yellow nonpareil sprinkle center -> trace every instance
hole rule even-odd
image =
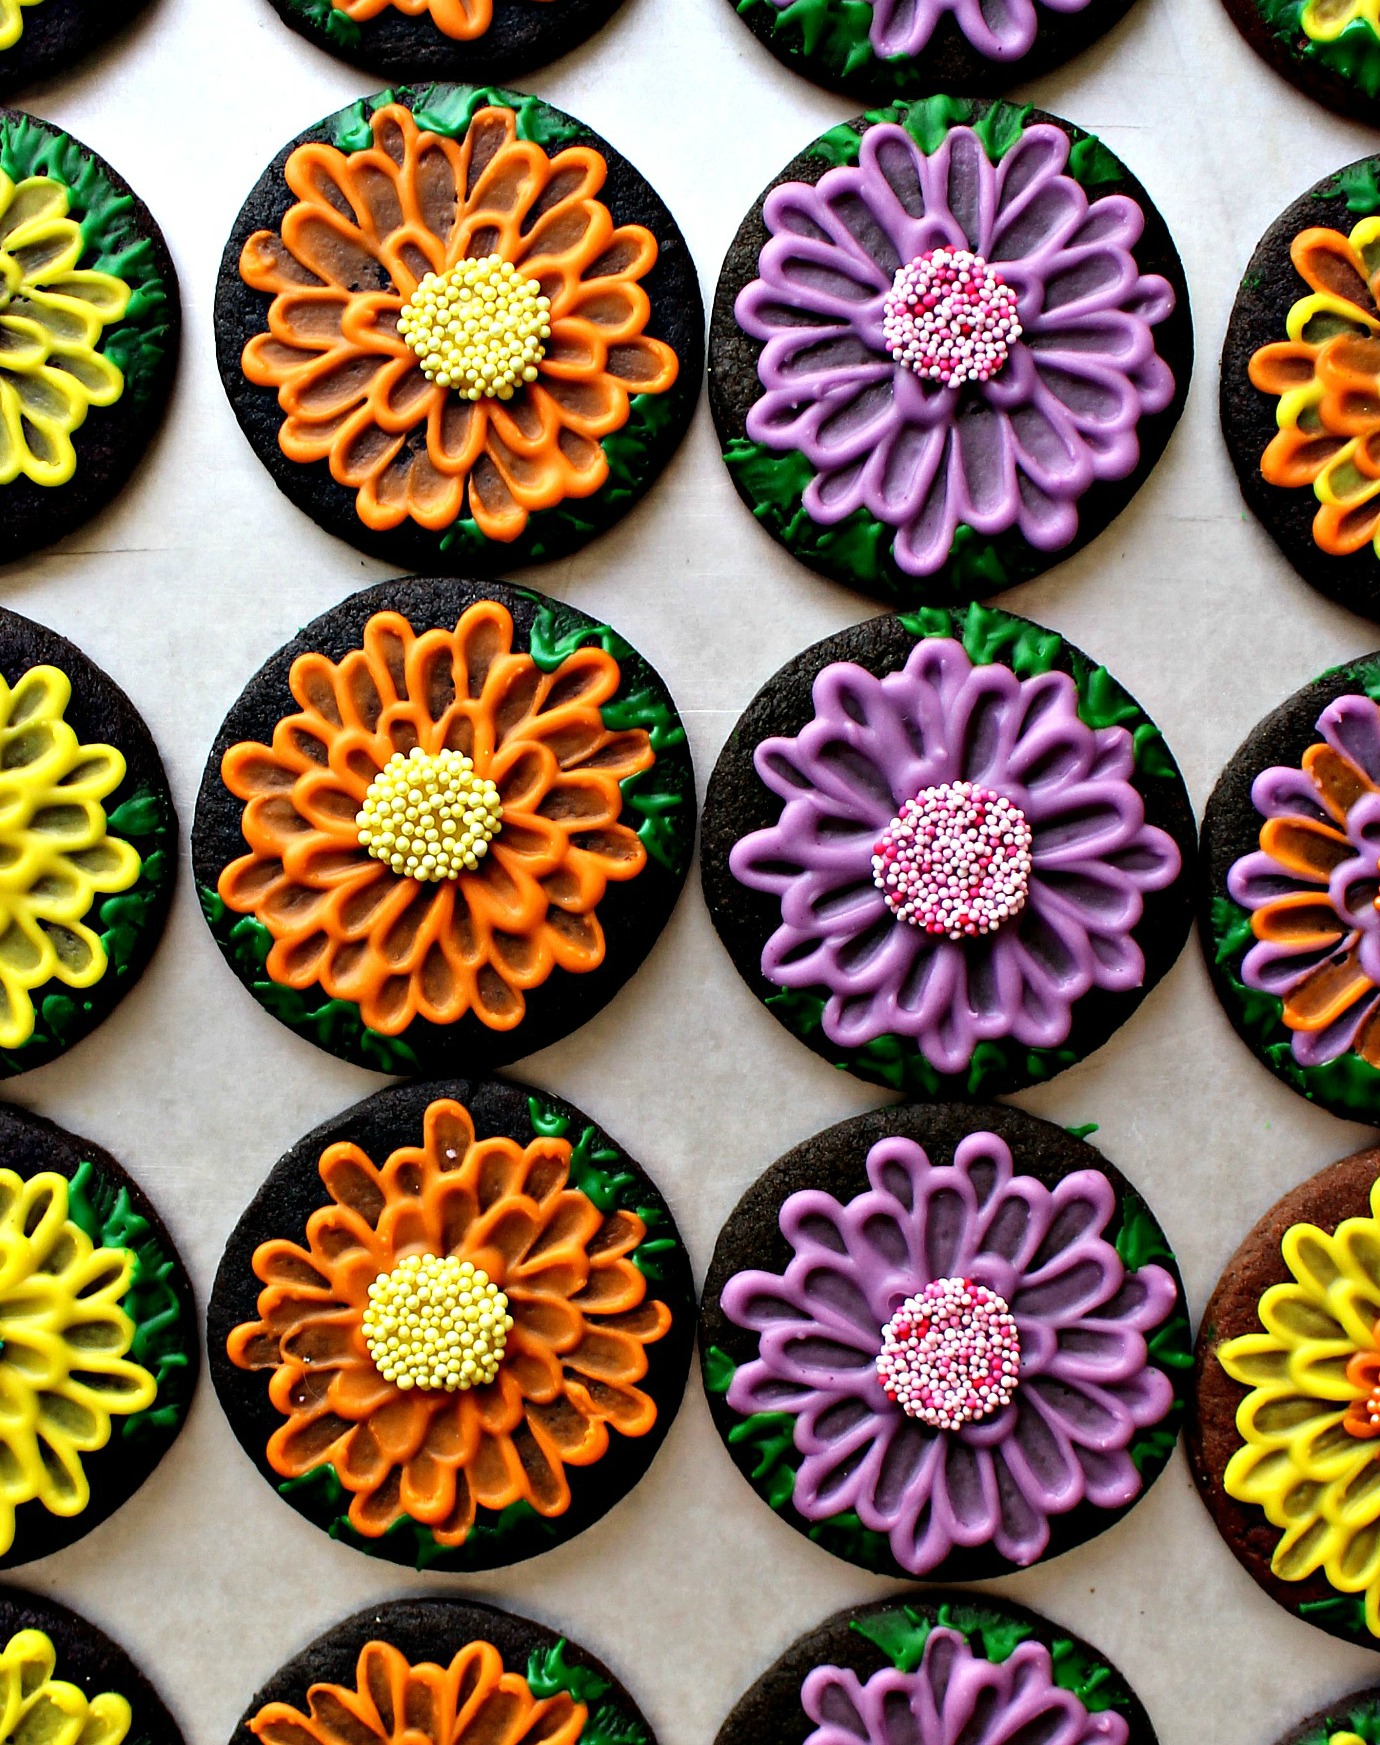
[[[471,758],[453,749],[430,754],[415,746],[407,755],[397,751],[367,788],[361,811],[357,815],[358,839],[368,852],[401,876],[426,881],[456,879],[462,871],[475,869],[502,825],[502,807],[495,783],[476,776]]]
[[[503,1361],[507,1335],[513,1324],[506,1295],[469,1261],[427,1254],[407,1256],[392,1270],[379,1274],[369,1288],[362,1329],[370,1357],[384,1378],[404,1391],[414,1388],[453,1391],[486,1385],[494,1380]]]
[[[418,359],[427,378],[472,400],[488,397],[509,400],[518,386],[537,380],[537,365],[544,354],[543,341],[550,337],[550,301],[542,295],[539,280],[522,278],[511,264],[497,255],[462,261],[441,274],[427,273],[399,314],[399,332]]]

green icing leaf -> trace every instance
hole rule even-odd
[[[908,1674],[914,1672],[920,1665],[933,1624],[928,1617],[909,1606],[903,1606],[891,1611],[880,1612],[868,1617],[851,1621],[850,1628],[879,1649],[899,1672]]]
[[[533,1649],[528,1660],[526,1678],[533,1695],[540,1699],[547,1699],[563,1692],[568,1693],[575,1702],[591,1706],[611,1688],[610,1682],[592,1669],[572,1666],[566,1660],[567,1642],[565,1638],[559,1638],[551,1647]]]
[[[1088,1649],[1066,1638],[1055,1638],[1050,1645],[1054,1683],[1076,1696],[1090,1712],[1100,1712],[1115,1707],[1128,1707],[1130,1701],[1129,1694],[1111,1668]]]
[[[1075,138],[1071,146],[1068,159],[1068,171],[1087,192],[1096,196],[1124,182],[1126,175],[1124,167],[1099,139],[1088,133]]]
[[[832,166],[850,166],[856,163],[859,155],[860,136],[851,123],[843,122],[828,130],[814,141],[807,149],[808,154],[822,159]]]
[[[972,127],[991,162],[997,163],[1019,140],[1033,112],[1033,105],[1016,106],[998,100]]]
[[[332,44],[345,51],[357,50],[362,38],[361,26],[331,0],[289,0],[290,9],[310,25],[324,32]]]
[[[1074,1126],[1069,1126],[1065,1130],[1068,1134],[1076,1139],[1086,1139],[1099,1130],[1099,1122],[1090,1122]]]
[[[96,1246],[128,1251],[134,1262],[129,1288],[121,1304],[136,1328],[128,1357],[153,1375],[158,1389],[152,1405],[119,1421],[119,1434],[123,1440],[136,1445],[157,1433],[165,1435],[178,1428],[188,1409],[190,1372],[189,1339],[196,1336],[188,1330],[175,1284],[177,1264],[148,1220],[134,1209],[127,1188],[98,1173],[89,1161],[80,1162],[68,1185],[69,1216]]]
[[[840,76],[849,77],[877,59],[868,36],[873,10],[867,0],[795,0],[781,9],[767,0],[738,0],[737,10],[742,17],[768,25],[773,35],[779,35],[788,54],[816,56]],[[916,84],[909,58],[899,57],[897,62],[897,84]]]
[[[1136,1271],[1149,1264],[1174,1264],[1175,1258],[1159,1227],[1142,1198],[1133,1190],[1127,1189],[1121,1200],[1121,1222],[1114,1241],[1115,1250],[1127,1270]]]
[[[1341,1629],[1359,1640],[1373,1645],[1375,1640],[1365,1620],[1365,1594],[1346,1594],[1336,1593],[1318,1600],[1300,1602],[1297,1608],[1300,1615],[1331,1630]]]
[[[972,118],[972,104],[966,99],[937,94],[921,99],[900,109],[900,113],[890,112],[869,115],[869,119],[897,120],[911,136],[926,157],[937,151],[952,128],[965,124]]]
[[[851,1621],[850,1628],[879,1649],[899,1672],[911,1673],[920,1666],[931,1630],[936,1627],[958,1632],[980,1656],[997,1665],[1005,1661],[1034,1634],[1032,1625],[977,1603],[956,1604],[946,1602],[937,1607],[933,1621],[913,1606],[901,1606]],[[1130,1705],[1130,1696],[1117,1674],[1091,1651],[1067,1638],[1054,1637],[1049,1644],[1053,1683],[1077,1696],[1091,1713]]]
[[[1348,212],[1357,217],[1371,216],[1380,211],[1380,178],[1377,174],[1377,159],[1366,159],[1342,168],[1330,182],[1316,190],[1319,197],[1344,196]]]
[[[706,1351],[703,1364],[704,1384],[709,1394],[722,1395],[727,1394],[737,1367],[730,1356],[719,1347],[713,1346]]]

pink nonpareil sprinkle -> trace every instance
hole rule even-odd
[[[958,939],[991,933],[1024,909],[1032,868],[1032,833],[1021,809],[993,790],[967,781],[925,789],[907,801],[875,842],[872,860],[873,880],[895,917],[928,933]]]
[[[990,379],[1008,360],[1011,346],[1022,334],[1015,291],[1005,284],[1001,271],[967,249],[943,248],[926,251],[900,268],[884,301],[883,335],[890,357],[922,378],[952,387]]]
[[[990,1416],[1012,1401],[1019,1379],[1021,1339],[1008,1303],[993,1290],[962,1277],[935,1280],[902,1303],[882,1330],[882,1347],[875,1361],[877,1374],[886,1396],[906,1414],[938,1430],[955,1430]]]

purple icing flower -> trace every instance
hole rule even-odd
[[[1323,740],[1307,749],[1300,768],[1277,766],[1262,771],[1251,786],[1252,803],[1263,819],[1258,850],[1236,860],[1226,881],[1231,898],[1253,912],[1255,943],[1242,959],[1241,976],[1247,986],[1280,998],[1294,1058],[1305,1067],[1322,1065],[1353,1049],[1374,1065],[1380,1065],[1380,792],[1380,707],[1366,695],[1343,695],[1325,708],[1315,725]]]
[[[1139,462],[1138,422],[1169,405],[1175,388],[1170,369],[1156,353],[1151,329],[1174,309],[1174,291],[1162,276],[1141,274],[1132,252],[1145,221],[1135,200],[1116,194],[1093,201],[1065,170],[1071,142],[1055,125],[1032,124],[994,166],[972,128],[958,127],[928,157],[902,127],[886,122],[866,131],[857,166],[832,168],[816,185],[782,183],[765,200],[764,218],[771,235],[758,260],[760,277],[743,288],[734,307],[739,326],[766,343],[757,367],[764,390],[746,419],[749,438],[773,450],[801,452],[815,472],[803,504],[816,523],[834,525],[860,508],[895,530],[894,561],[911,575],[931,575],[945,564],[960,523],[991,537],[1015,527],[1039,551],[1059,551],[1076,537],[1079,499],[1095,481],[1124,478]],[[949,387],[892,353],[884,331],[888,296],[915,270],[930,270],[935,251],[962,251],[964,267],[980,277],[975,255],[1016,292],[1019,333],[990,377]],[[971,343],[971,332],[956,323],[950,337],[955,358]],[[919,7],[883,0],[878,17]]]
[[[797,737],[765,739],[753,754],[760,780],[784,801],[778,822],[735,843],[728,864],[740,883],[780,897],[782,922],[763,948],[762,974],[780,987],[826,990],[822,1027],[834,1044],[854,1049],[888,1033],[912,1038],[936,1071],[964,1070],[979,1042],[1010,1036],[1026,1046],[1057,1047],[1070,1035],[1073,1004],[1091,989],[1130,990],[1142,985],[1146,965],[1132,932],[1143,914],[1143,892],[1171,885],[1182,863],[1171,836],[1145,823],[1142,799],[1132,783],[1135,748],[1125,728],[1091,729],[1080,720],[1073,680],[1057,671],[1022,680],[1001,664],[975,666],[958,641],[928,637],[917,644],[901,670],[879,679],[851,662],[827,665],[813,682],[814,715]],[[1031,834],[1028,852],[1013,835],[1009,860],[964,865],[943,830],[955,804],[972,805],[964,782],[1006,801]],[[936,840],[907,851],[909,916],[890,885],[885,855],[904,827],[914,830],[917,812]],[[953,935],[954,904],[935,897],[940,877],[971,903],[971,930]]]
[[[726,1399],[736,1413],[793,1413],[795,1447],[804,1457],[794,1480],[793,1506],[812,1523],[854,1510],[866,1528],[888,1535],[895,1562],[915,1576],[935,1570],[957,1548],[991,1545],[1017,1566],[1033,1563],[1049,1544],[1050,1520],[1086,1502],[1108,1509],[1124,1508],[1140,1492],[1141,1478],[1128,1450],[1138,1431],[1165,1418],[1174,1398],[1168,1378],[1149,1362],[1145,1335],[1166,1320],[1178,1294],[1171,1274],[1154,1264],[1129,1273],[1103,1232],[1117,1210],[1114,1189],[1100,1170],[1077,1170],[1051,1187],[1015,1173],[1008,1145],[992,1133],[965,1136],[951,1165],[934,1167],[916,1142],[895,1136],[874,1144],[866,1162],[870,1188],[844,1205],[820,1190],[801,1190],[784,1201],[778,1222],[794,1253],[784,1275],[749,1270],[732,1276],[720,1295],[728,1318],[759,1333],[759,1356],[737,1368]],[[885,1327],[900,1305],[940,1280],[984,1287],[1008,1306],[1019,1333],[1019,1374],[1008,1405],[977,1404],[955,1429],[936,1429],[888,1396],[877,1367]]]
[[[875,1673],[864,1685],[852,1670],[824,1665],[811,1670],[800,1692],[803,1707],[815,1726],[805,1745],[956,1745],[1007,1745],[1008,1740],[1039,1741],[1039,1745],[1126,1745],[1130,1730],[1125,1719],[1110,1708],[1092,1715],[1079,1697],[1055,1684],[1049,1651],[1041,1642],[1023,1641],[1000,1665],[976,1655],[960,1632],[939,1625],[930,1631],[919,1668],[909,1673],[888,1669]]]

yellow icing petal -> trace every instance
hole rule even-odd
[[[1343,332],[1365,335],[1380,335],[1380,322],[1370,316],[1357,305],[1330,293],[1312,291],[1292,304],[1286,319],[1286,331],[1290,339],[1317,345]]]
[[[7,175],[0,179],[0,247],[8,248],[9,238],[33,223],[67,218],[69,210],[69,198],[67,188],[55,179],[44,176],[33,176],[14,184]]]
[[[1333,41],[1362,13],[1361,0],[1310,0],[1299,21],[1306,36],[1315,41]]]
[[[1290,1373],[1292,1352],[1267,1334],[1251,1334],[1242,1336],[1225,1344],[1219,1349],[1218,1357],[1222,1366],[1233,1379],[1249,1387],[1265,1386],[1278,1387],[1294,1384]]]
[[[122,317],[128,308],[132,293],[128,283],[107,273],[86,269],[45,275],[42,288],[31,293],[34,302],[95,318],[98,324],[107,324]]]
[[[55,345],[50,352],[50,362],[53,368],[64,371],[76,379],[90,405],[105,406],[115,403],[123,390],[124,378],[119,368],[99,353],[70,346],[64,343]]]

